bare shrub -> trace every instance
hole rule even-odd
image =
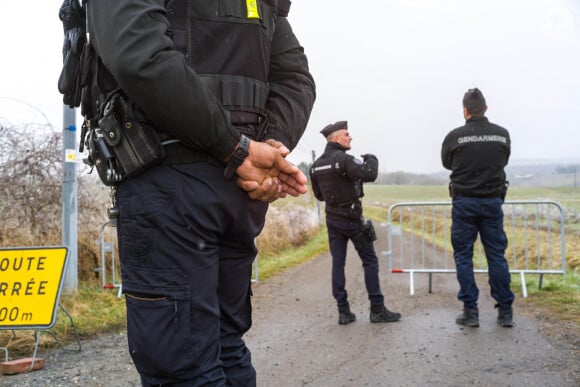
[[[4,243],[7,238],[17,238],[27,243],[31,242],[27,236],[41,243],[50,243],[53,235],[57,233],[60,219],[59,202],[53,198],[60,192],[60,185],[54,177],[58,175],[60,158],[57,150],[60,142],[59,137],[53,132],[48,132],[43,128],[33,124],[28,124],[20,128],[0,126],[0,146],[4,151],[0,155],[0,201],[2,208],[3,218],[7,220],[0,225],[0,242]]]
[[[270,206],[266,218],[266,223],[263,231],[258,237],[256,241],[260,254],[271,255],[279,251],[304,244],[313,234],[318,229],[318,217],[316,209],[293,205],[285,206]]]
[[[0,247],[59,245],[62,241],[62,195],[63,157],[62,134],[47,124],[25,124],[16,126],[0,122],[0,146],[3,151],[0,155],[0,209],[3,215],[3,222],[0,222]],[[79,268],[83,268],[83,262],[88,258],[91,262],[98,254],[94,241],[98,236],[99,227],[104,222],[107,196],[105,188],[95,176],[86,174],[86,167],[81,165],[78,172],[77,185],[78,214]],[[95,266],[91,263],[90,270],[79,272],[80,279],[93,276]]]

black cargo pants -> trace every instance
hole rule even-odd
[[[345,268],[347,253],[348,241],[351,240],[362,262],[364,273],[364,280],[370,304],[374,306],[380,306],[384,305],[384,297],[381,291],[379,279],[379,269],[378,258],[375,252],[373,242],[366,234],[364,224],[360,219],[355,220],[327,215],[326,221],[328,232],[329,246],[332,257],[332,294],[336,301],[338,307],[344,306],[348,304],[348,293],[346,289],[346,283]]]
[[[221,386],[226,384],[238,386],[255,386],[255,371],[252,365],[250,352],[241,337],[251,327],[251,278],[252,264],[257,253],[254,239],[263,228],[267,204],[249,199],[247,194],[236,186],[235,180],[228,181],[223,178],[223,167],[212,161],[154,167],[143,174],[122,183],[117,192],[119,211],[118,234],[123,290],[126,296],[128,341],[130,353],[144,385],[198,386],[202,385]]]

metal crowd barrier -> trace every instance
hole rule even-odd
[[[429,273],[429,292],[432,292],[432,275],[438,273],[456,273],[450,236],[452,201],[439,202],[404,202],[396,203],[389,208],[387,228],[388,236],[388,251],[382,253],[388,257],[389,271],[395,273],[409,273],[410,283],[410,294],[414,295],[414,273]],[[503,206],[504,216],[504,228],[508,238],[508,246],[505,253],[512,274],[520,274],[523,297],[527,297],[525,274],[539,274],[539,289],[541,289],[543,276],[547,274],[557,274],[564,275],[566,271],[565,222],[564,210],[559,203],[547,200],[525,200],[521,201],[506,201]],[[474,247],[474,273],[487,273],[487,262],[479,236]]]
[[[116,254],[115,253],[117,227],[116,220],[110,220],[104,223],[103,223],[100,229],[100,239],[94,242],[100,245],[101,253],[101,266],[95,269],[95,271],[100,273],[102,285],[103,288],[108,289],[112,289],[117,288],[119,298],[122,294],[122,285],[118,277],[117,272]],[[109,273],[107,270],[107,255],[110,255]]]

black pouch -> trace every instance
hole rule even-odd
[[[95,128],[90,129],[88,141],[89,155],[89,163],[95,166],[103,183],[110,186],[116,185],[126,178],[133,176],[160,162],[164,157],[164,151],[157,131],[120,90],[115,90],[109,94],[104,103],[104,109]]]
[[[505,197],[506,197],[509,185],[509,181],[506,180],[504,184],[501,189],[500,195],[502,200],[505,201]]]
[[[372,248],[373,242],[377,240],[375,232],[374,227],[371,220],[366,221],[362,220],[362,227],[358,233],[351,238],[354,245],[357,250],[362,251]]]
[[[370,241],[373,242],[377,240],[376,232],[375,231],[374,226],[371,220],[367,220],[364,226],[364,229],[365,233]]]

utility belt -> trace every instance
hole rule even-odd
[[[509,181],[508,183],[507,179],[503,186],[494,191],[485,193],[486,192],[469,192],[462,190],[458,189],[451,183],[449,183],[449,193],[451,198],[454,198],[458,196],[477,198],[500,198],[505,201],[505,199],[509,185]]]
[[[327,204],[325,209],[327,216],[357,220],[362,219],[362,206],[358,203],[354,202],[347,206],[332,206]]]
[[[163,143],[163,145],[165,156],[161,162],[162,165],[166,165],[185,164],[199,162],[204,162],[209,160],[211,156],[203,152],[195,151],[188,147],[178,140],[170,140]]]

